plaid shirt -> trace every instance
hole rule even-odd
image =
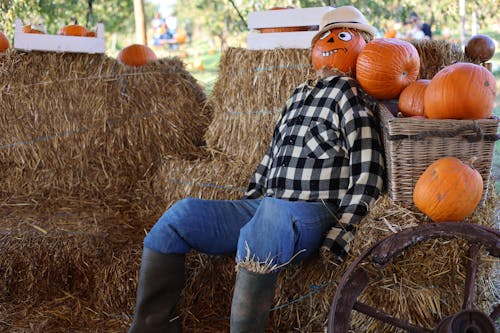
[[[288,200],[323,201],[333,202],[338,208],[332,227],[324,240],[323,247],[332,251],[339,256],[345,255],[351,249],[349,244],[354,238],[355,227],[367,213],[368,207],[378,196],[382,190],[384,169],[383,153],[377,130],[379,125],[371,110],[377,106],[374,100],[361,90],[357,82],[352,78],[340,76],[333,76],[319,80],[313,87],[310,82],[298,86],[283,108],[281,117],[274,131],[270,146],[253,176],[244,198],[256,198],[264,195]]]

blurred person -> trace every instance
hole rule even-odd
[[[409,16],[408,21],[411,27],[410,31],[409,32],[409,37],[413,39],[426,39],[431,40],[432,38],[432,33],[430,25],[427,23],[422,22],[419,16],[415,11],[411,12]]]

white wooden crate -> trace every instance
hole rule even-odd
[[[20,19],[16,19],[15,23],[14,42],[14,48],[27,51],[33,51],[31,50],[42,51],[64,52],[87,53],[105,53],[106,47],[104,37],[104,25],[101,23],[97,24],[96,37],[90,37],[70,36],[43,34],[24,33],[22,29],[24,25]]]
[[[324,7],[318,7],[261,11],[249,13],[248,20],[248,25],[249,31],[247,37],[247,49],[253,49],[293,48],[309,48],[312,37],[318,32],[318,28],[322,17],[326,12],[332,10],[333,7],[326,6]],[[304,26],[316,26],[315,30],[290,32],[261,33],[257,29],[265,28],[288,27],[301,27]]]

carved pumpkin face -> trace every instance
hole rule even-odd
[[[356,62],[358,55],[366,44],[365,40],[357,30],[342,28],[334,28],[322,34],[315,42],[312,49],[312,63],[315,70],[319,70],[325,67],[329,69],[336,69],[348,75],[354,76]]]

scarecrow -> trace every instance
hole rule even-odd
[[[378,125],[373,112],[376,102],[362,90],[354,78],[355,64],[358,53],[376,32],[359,10],[350,5],[333,9],[325,14],[321,21],[319,31],[312,39],[312,61],[318,77],[299,85],[284,105],[268,149],[250,181],[247,191],[241,200],[205,200],[189,198],[178,201],[163,214],[144,239],[144,246],[137,290],[135,314],[129,333],[181,332],[181,323],[176,319],[176,307],[186,280],[185,269],[185,256],[191,249],[204,253],[217,255],[235,253],[237,273],[231,309],[230,324],[231,332],[263,332],[273,300],[278,273],[288,264],[299,262],[321,249],[322,256],[339,262],[349,251],[356,227],[382,190],[384,169],[383,152],[377,129]]]

